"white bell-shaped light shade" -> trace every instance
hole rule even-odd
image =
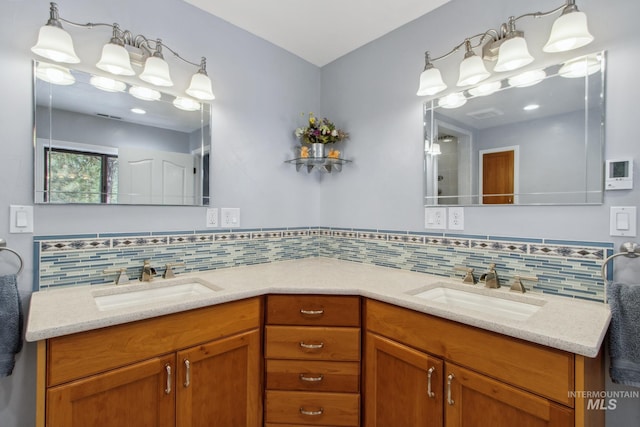
[[[100,76],[92,76],[90,79],[90,84],[95,87],[101,90],[109,92],[123,92],[126,88],[126,83],[106,77]]]
[[[432,156],[443,154],[441,153],[440,144],[436,143],[433,143],[428,151],[428,154],[434,155]]]
[[[596,54],[574,59],[566,62],[563,65],[558,72],[559,75],[566,78],[579,78],[594,74],[601,69],[601,63],[597,54]]]
[[[469,89],[469,93],[474,96],[486,96],[491,94],[497,91],[501,88],[502,84],[500,81],[496,81],[492,82],[484,83],[473,88]]]
[[[490,75],[486,68],[482,59],[476,55],[473,55],[466,58],[460,63],[459,72],[459,79],[457,83],[458,87],[473,85],[487,79]]]
[[[443,108],[452,109],[457,108],[462,106],[467,103],[467,98],[460,92],[456,92],[443,97],[438,100],[438,105]]]
[[[534,59],[529,53],[526,41],[523,37],[518,36],[505,40],[499,48],[498,56],[498,60],[493,70],[497,72],[511,71],[522,67],[532,62]]]
[[[132,69],[128,52],[123,46],[113,43],[108,43],[103,46],[101,58],[95,67],[115,75],[125,75],[130,76],[135,74],[134,70]]]
[[[80,59],[75,53],[71,37],[64,29],[51,25],[45,25],[40,28],[38,38],[36,45],[31,48],[32,52],[38,55],[52,60],[57,62],[70,63],[79,63]]]
[[[195,100],[187,97],[179,97],[179,96],[174,99],[173,104],[176,108],[186,111],[195,111],[200,110],[201,104]]]
[[[197,99],[206,101],[216,99],[212,91],[212,82],[206,74],[201,72],[197,72],[192,76],[190,84],[186,92],[188,95],[192,96]]]
[[[419,88],[417,92],[417,96],[428,96],[436,94],[446,89],[447,85],[443,82],[442,77],[440,71],[436,68],[431,67],[423,71],[420,76],[420,83]]]
[[[513,87],[527,87],[535,85],[541,82],[546,76],[545,70],[532,70],[517,75],[510,78],[508,80],[509,85]]]
[[[36,69],[36,77],[43,81],[59,85],[72,85],[76,81],[69,69],[53,64],[39,62]]]
[[[143,72],[139,75],[140,79],[156,86],[162,86],[164,87],[173,86],[169,71],[169,67],[165,60],[159,57],[153,56],[146,59]]]
[[[133,86],[129,88],[129,93],[136,98],[147,101],[155,101],[161,99],[161,93],[153,89],[148,88],[140,86]]]
[[[586,14],[579,11],[574,11],[562,15],[556,19],[552,27],[549,39],[542,50],[549,53],[561,52],[579,48],[590,43],[595,38],[588,32]]]

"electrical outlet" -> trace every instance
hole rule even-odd
[[[240,227],[240,208],[221,208],[221,227],[226,228],[235,228]]]
[[[209,228],[218,227],[218,209],[216,208],[207,208],[206,211],[206,227]]]
[[[448,210],[448,228],[451,230],[464,230],[464,207],[449,207]]]
[[[430,229],[446,229],[446,208],[439,208],[425,208],[425,228]]]

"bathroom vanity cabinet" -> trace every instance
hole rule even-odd
[[[360,359],[361,355],[360,298],[355,296],[297,295],[269,295],[266,304],[265,349],[266,366],[265,427],[273,427],[289,425],[360,426]]]
[[[520,425],[541,426],[587,426],[604,425],[604,411],[587,410],[585,400],[572,397],[573,390],[603,390],[602,357],[593,359],[523,341],[410,310],[371,300],[365,300],[365,397],[364,420],[367,427],[399,425],[445,426],[454,427],[465,425],[491,425],[496,427]]]
[[[57,427],[110,427],[118,425],[147,426],[239,426],[258,427],[262,424],[261,383],[261,335],[262,307],[259,297],[49,339],[38,343],[38,426]]]

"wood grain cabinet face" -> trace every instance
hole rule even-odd
[[[261,379],[261,329],[262,305],[260,297],[225,304],[48,340],[45,351],[39,350],[39,389],[44,401],[38,403],[38,408],[37,427],[111,427],[115,426],[184,427],[214,426],[223,427],[258,427],[262,425]]]
[[[265,336],[265,370],[266,380],[265,403],[265,427],[328,426],[360,426],[360,360],[361,356],[360,297],[342,296],[272,295],[267,297]]]

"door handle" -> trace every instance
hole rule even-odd
[[[167,395],[171,393],[172,385],[172,370],[170,364],[166,364],[165,366],[166,374],[166,386],[164,391]]]
[[[191,369],[190,365],[190,361],[187,359],[184,360],[185,372],[185,376],[184,387],[187,388],[190,386],[190,375],[191,377],[190,369]]]
[[[455,377],[453,373],[452,373],[448,375],[447,380],[447,402],[451,407],[455,403],[453,399],[452,398],[452,382]]]
[[[429,398],[434,398],[435,394],[432,390],[432,376],[435,370],[435,366],[433,366],[427,370],[427,394]]]

